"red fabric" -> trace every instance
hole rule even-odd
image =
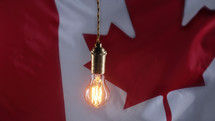
[[[58,39],[58,31],[59,19],[54,0],[1,0],[0,3],[0,75],[0,121],[65,121],[65,117],[63,97],[59,58]]]
[[[198,86],[204,86],[202,75],[205,70],[211,62],[215,54],[215,12],[204,9],[190,22],[188,26],[184,27],[181,25],[183,16],[184,2],[183,0],[163,0],[159,1],[155,0],[126,0],[126,2],[128,9],[136,35],[134,39],[130,38],[117,28],[116,26],[112,25],[107,36],[102,36],[101,39],[104,47],[107,51],[106,76],[107,80],[111,82],[127,92],[127,97],[125,105],[125,108],[132,106],[159,95],[164,95],[164,104],[168,121],[171,121],[171,113],[166,96],[171,91],[184,88]],[[95,35],[85,35],[86,41],[90,50],[94,46],[95,40]],[[90,64],[85,65],[89,68]]]

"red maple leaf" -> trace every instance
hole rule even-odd
[[[144,101],[160,95],[164,95],[164,106],[166,111],[167,119],[169,121],[171,120],[171,114],[166,97],[167,93],[171,91],[183,88],[198,86],[204,86],[204,82],[202,76],[203,73],[214,57],[215,53],[215,48],[211,45],[215,45],[215,14],[205,9],[201,10],[199,14],[192,21],[188,26],[184,27],[181,26],[181,22],[183,13],[183,0],[164,0],[160,1],[154,0],[144,0],[140,1],[136,0],[127,0],[126,2],[131,19],[137,36],[133,39],[126,35],[114,25],[111,25],[110,30],[107,36],[100,37],[104,47],[108,53],[106,67],[106,79],[127,92],[127,97],[125,105],[125,108],[135,105]],[[90,50],[92,49],[95,43],[96,35],[84,35],[87,44]],[[90,68],[90,62],[84,66]]]

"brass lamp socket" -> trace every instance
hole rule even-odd
[[[95,46],[91,51],[91,72],[94,74],[104,74],[105,72],[105,67],[106,57],[107,53],[105,49],[103,48],[101,43],[96,43]]]

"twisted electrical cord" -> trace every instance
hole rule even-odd
[[[100,0],[97,0],[97,37],[96,42],[99,43],[100,43]]]

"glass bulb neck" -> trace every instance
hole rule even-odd
[[[105,78],[104,75],[98,74],[92,74],[91,77],[91,84],[94,83],[104,83]]]

